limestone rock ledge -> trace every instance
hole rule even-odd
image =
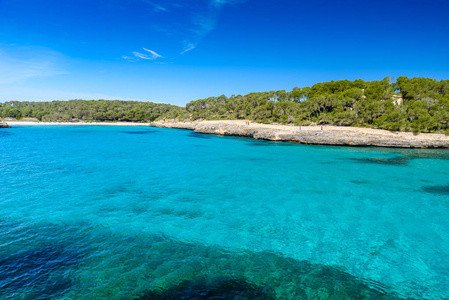
[[[246,124],[246,121],[235,120],[233,121],[205,121],[183,122],[154,122],[149,125],[153,127],[170,128],[189,129],[199,133],[229,136],[238,136],[273,141],[282,141],[299,143],[303,144],[326,145],[357,146],[371,146],[405,148],[449,148],[449,135],[439,134],[416,134],[405,132],[393,132],[382,130],[365,128],[326,126],[305,126],[271,125],[255,123]]]
[[[12,127],[5,122],[1,121],[0,121],[0,128],[10,128]]]

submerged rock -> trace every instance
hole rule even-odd
[[[216,246],[206,246],[199,244],[192,244],[159,237],[155,237],[152,243],[147,244],[147,259],[151,264],[150,273],[145,276],[151,288],[133,298],[140,300],[185,299],[293,299],[311,300],[364,299],[394,300],[403,299],[388,286],[373,280],[355,277],[339,267],[314,263],[304,260],[298,260],[273,252],[266,251],[258,252],[247,251],[239,252],[230,251]]]
[[[200,280],[196,282],[192,281],[186,281],[166,291],[150,291],[145,295],[139,298],[139,300],[167,300],[190,299],[194,299],[198,300],[205,299],[259,299],[273,300],[276,299],[274,291],[269,288],[259,287],[249,283],[243,279],[231,278],[223,278],[212,281]]]
[[[449,185],[439,185],[435,186],[425,186],[421,189],[426,192],[431,193],[438,195],[449,195]]]

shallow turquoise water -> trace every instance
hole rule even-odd
[[[449,293],[449,150],[403,150],[300,145],[259,141],[243,138],[208,136],[182,130],[138,127],[63,126],[59,127],[17,127],[0,131],[0,299],[131,299],[140,297],[144,299],[177,298],[188,290],[210,295],[218,290],[230,296],[242,292],[250,299],[258,295],[268,299],[354,299],[407,298],[448,299]]]

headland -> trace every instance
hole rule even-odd
[[[0,122],[0,128],[10,128],[11,127],[8,123],[1,121]]]
[[[441,134],[402,132],[390,131],[378,129],[337,126],[299,126],[255,123],[241,120],[201,121],[183,122],[168,120],[149,123],[151,127],[189,129],[199,133],[229,136],[238,136],[273,141],[293,142],[302,144],[325,145],[352,146],[370,146],[404,148],[449,148],[449,135]]]

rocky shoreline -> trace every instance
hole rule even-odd
[[[327,126],[300,126],[261,124],[238,120],[227,120],[225,121],[202,121],[186,122],[166,121],[152,122],[149,126],[154,127],[188,129],[199,133],[229,136],[238,136],[273,141],[281,141],[298,143],[302,144],[325,145],[356,146],[370,146],[404,148],[449,148],[449,135],[421,133],[417,134],[406,132],[394,132],[383,130],[366,128]]]
[[[9,125],[7,125],[9,124],[3,121],[0,121],[0,128],[11,128],[11,126]]]

